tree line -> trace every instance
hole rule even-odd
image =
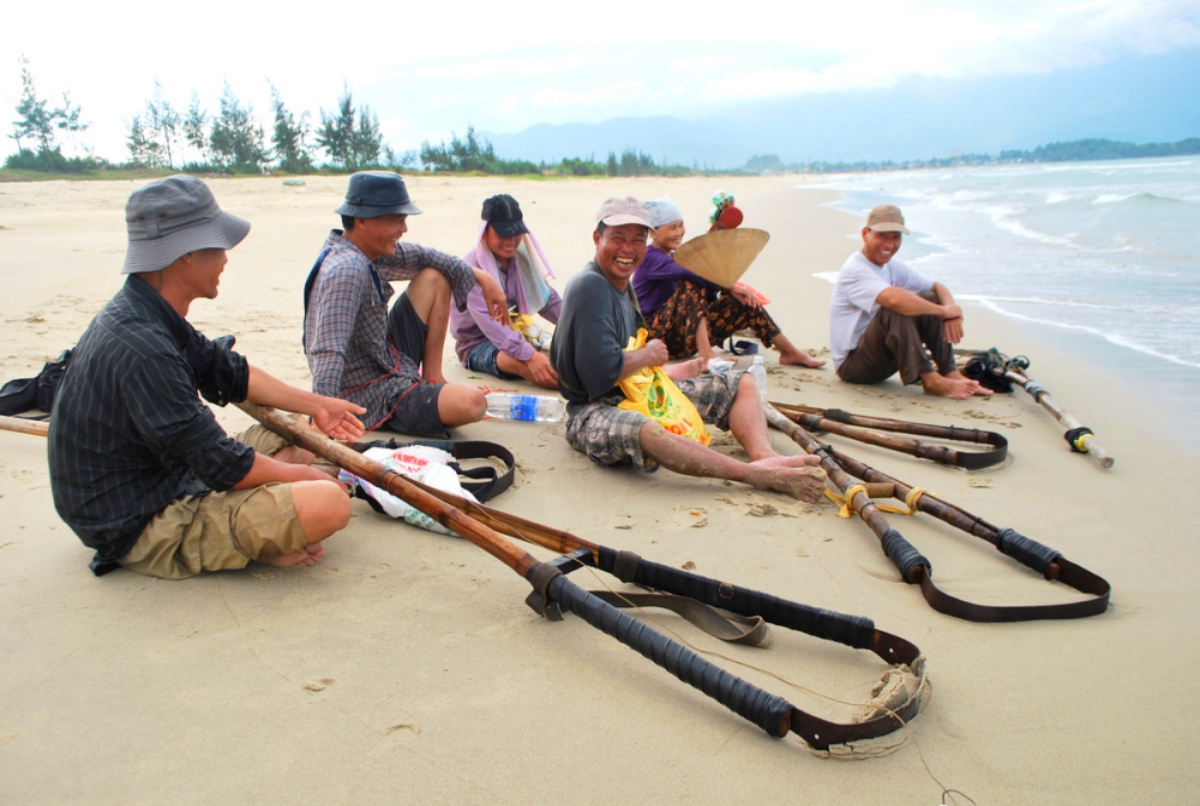
[[[568,157],[557,163],[498,158],[491,143],[469,126],[464,140],[454,134],[449,144],[424,141],[419,152],[412,150],[397,154],[384,142],[377,115],[366,105],[357,105],[347,86],[330,112],[321,107],[316,123],[307,111],[296,113],[269,80],[272,126],[265,130],[251,104],[241,101],[227,81],[214,111],[207,110],[194,90],[187,108],[179,111],[164,97],[161,83],[155,80],[153,95],[125,122],[128,161],[116,165],[96,155],[77,139],[91,124],[83,121],[81,109],[64,93],[62,106],[54,106],[39,94],[27,58],[21,57],[22,93],[10,138],[17,140],[17,152],[6,159],[5,168],[64,173],[90,173],[106,168],[162,168],[195,173],[255,174],[273,168],[296,175],[318,170],[317,159],[324,158],[320,169],[349,172],[370,168],[415,169],[419,160],[424,170],[497,174],[527,174],[581,176],[681,175],[700,172],[681,166],[659,165],[646,153],[627,148],[620,156],[610,151],[605,161]],[[57,140],[60,135],[69,137],[75,156],[67,158]]]

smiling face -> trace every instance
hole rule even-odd
[[[484,235],[484,240],[487,247],[497,259],[501,263],[507,262],[515,255],[521,236],[505,237],[500,235],[490,224],[486,229]]]
[[[881,232],[876,231],[864,226],[862,233],[864,244],[862,252],[869,261],[878,266],[883,266],[893,258],[900,248],[902,240],[902,233],[893,231]]]
[[[659,226],[652,234],[652,244],[662,251],[670,253],[678,249],[682,242],[686,231],[682,219]]]
[[[345,236],[350,240],[372,261],[384,256],[394,254],[397,243],[407,231],[407,215],[389,214],[373,218],[357,219],[354,228]]]
[[[635,224],[606,227],[603,232],[594,232],[594,241],[596,245],[595,260],[602,273],[614,287],[621,291],[625,290],[634,271],[645,257],[647,246],[647,227]]]

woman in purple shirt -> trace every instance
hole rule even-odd
[[[634,273],[632,280],[641,311],[648,324],[648,339],[660,339],[666,344],[671,358],[676,359],[698,354],[705,360],[716,357],[713,345],[743,329],[752,329],[765,346],[779,349],[781,364],[817,367],[825,363],[794,346],[768,314],[753,289],[739,282],[727,290],[690,272],[673,261],[673,253],[682,243],[685,231],[680,210],[667,196],[659,200],[646,203],[654,229],[645,258]]]

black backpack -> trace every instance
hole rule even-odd
[[[71,355],[71,350],[65,350],[58,358],[45,364],[41,372],[34,378],[12,380],[0,387],[0,415],[13,416],[36,409],[49,414],[55,401],[59,385],[66,371]]]

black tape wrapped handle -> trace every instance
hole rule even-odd
[[[924,567],[931,572],[931,562],[923,555],[895,529],[888,529],[881,539],[882,547],[886,555],[891,559],[898,569],[906,582],[914,583],[920,580],[914,575],[917,568]]]
[[[1050,565],[1058,560],[1063,555],[1054,549],[1024,536],[1010,528],[1005,528],[998,531],[996,546],[999,551],[1013,558],[1049,578]]]
[[[599,567],[625,581],[690,598],[721,609],[747,616],[760,616],[767,622],[823,639],[835,641],[857,649],[872,649],[876,627],[871,619],[808,606],[750,589],[744,588],[643,559],[627,552],[616,552],[601,546]],[[632,559],[619,561],[618,556]]]
[[[638,652],[682,681],[692,686],[778,739],[790,731],[793,706],[785,700],[769,693],[711,663],[697,654],[572,583],[565,575],[556,574],[546,586],[546,597],[559,604],[562,610],[569,611]],[[540,566],[534,566],[529,576]]]

